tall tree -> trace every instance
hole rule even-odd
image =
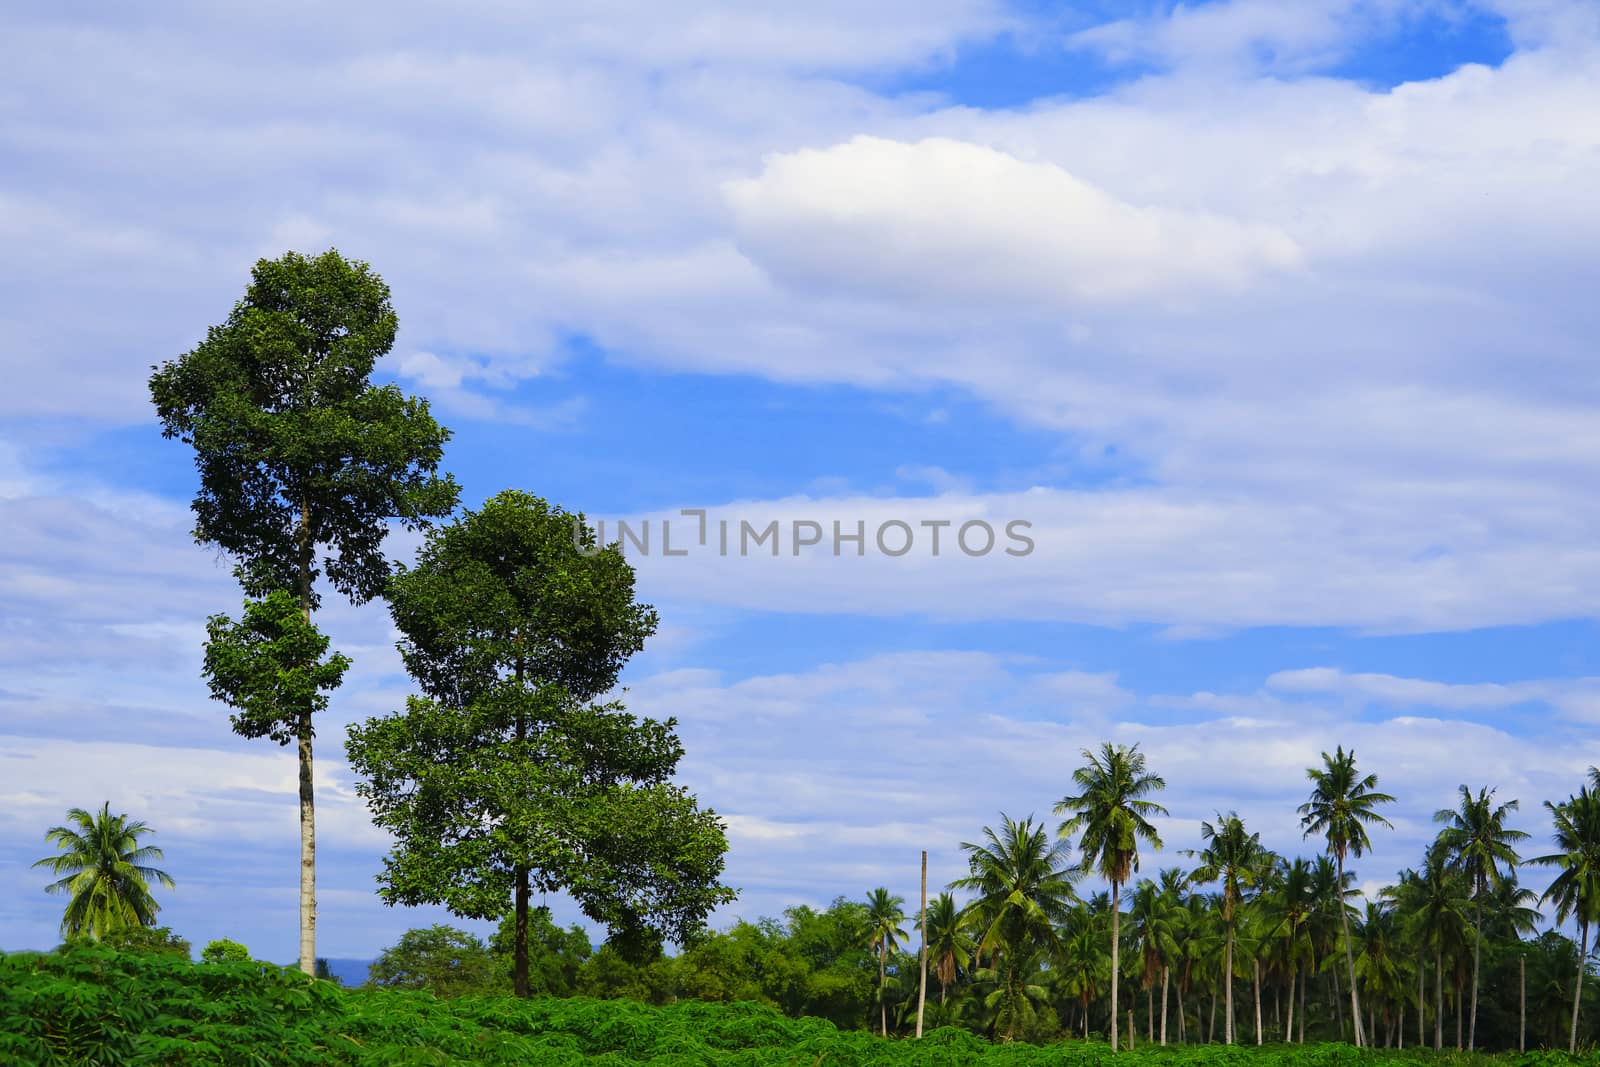
[[[1178,904],[1162,885],[1147,879],[1138,883],[1133,891],[1129,915],[1131,941],[1139,953],[1141,966],[1140,981],[1147,993],[1146,1020],[1147,1038],[1154,1044],[1156,1028],[1153,991],[1158,978],[1164,978],[1177,952],[1175,912]],[[1164,980],[1162,986],[1162,1016],[1164,1022],[1167,990]],[[1165,1029],[1163,1025],[1160,1042],[1165,1045]]]
[[[891,895],[886,888],[878,887],[870,893],[866,903],[871,944],[878,956],[879,968],[879,997],[881,1035],[887,1037],[887,1012],[885,995],[887,960],[889,953],[897,949],[901,940],[907,936],[901,925],[905,920],[903,897]]]
[[[1552,817],[1556,852],[1534,858],[1532,863],[1557,867],[1559,871],[1541,899],[1555,903],[1558,923],[1574,918],[1578,928],[1578,962],[1570,1021],[1569,1052],[1575,1053],[1583,983],[1589,949],[1588,936],[1591,925],[1600,917],[1600,796],[1586,786],[1562,803],[1543,802]]]
[[[443,903],[458,915],[480,919],[515,915],[514,985],[517,995],[528,995],[527,927],[532,889],[568,892],[590,918],[611,928],[612,945],[641,948],[662,937],[681,940],[734,893],[718,883],[727,845],[721,821],[670,780],[683,753],[673,721],[638,720],[616,704],[589,703],[615,686],[620,668],[656,626],[655,611],[634,601],[634,573],[616,545],[600,547],[582,519],[522,492],[507,491],[450,525],[430,531],[414,567],[397,573],[388,592],[404,663],[424,695],[410,698],[405,711],[351,726],[347,751],[375,821],[397,839],[379,880],[386,903]]]
[[[1149,818],[1167,815],[1166,808],[1147,798],[1165,787],[1164,779],[1148,772],[1145,757],[1136,744],[1130,747],[1105,743],[1098,754],[1086,748],[1081,753],[1088,762],[1073,772],[1073,781],[1080,791],[1063,797],[1054,807],[1055,814],[1067,814],[1057,833],[1064,838],[1080,835],[1078,845],[1083,871],[1099,873],[1111,886],[1111,952],[1113,976],[1120,976],[1120,887],[1138,870],[1140,841],[1158,850],[1162,842]],[[1113,1052],[1118,1048],[1118,981],[1112,981],[1110,990],[1113,1025],[1110,1029],[1110,1041]]]
[[[34,862],[33,867],[44,867],[61,878],[46,887],[48,892],[68,895],[68,901],[60,927],[63,938],[85,936],[98,940],[124,927],[152,927],[160,907],[149,891],[152,882],[170,889],[175,885],[167,873],[148,864],[164,857],[160,847],[140,844],[140,838],[155,833],[142,821],[129,821],[126,814],[111,815],[108,801],[97,814],[73,807],[67,814],[67,824],[53,827],[45,833],[45,840],[56,845],[59,853]]]
[[[1236,812],[1219,814],[1216,823],[1202,822],[1201,835],[1204,846],[1201,850],[1190,850],[1185,853],[1198,859],[1200,863],[1190,879],[1199,884],[1219,882],[1221,886],[1221,910],[1225,934],[1225,953],[1223,972],[1226,993],[1225,1042],[1231,1045],[1234,1041],[1233,975],[1234,965],[1234,948],[1238,911],[1246,893],[1264,877],[1273,862],[1273,856],[1260,844],[1259,833],[1250,833]]]
[[[364,603],[382,592],[390,570],[381,548],[391,521],[414,530],[452,511],[458,487],[436,471],[449,433],[432,419],[426,402],[369,381],[377,359],[390,351],[398,325],[387,286],[365,263],[348,261],[333,250],[312,258],[293,253],[257,263],[243,298],[195,349],[154,369],[149,385],[165,436],[193,446],[201,487],[193,502],[195,540],[228,552],[247,596],[258,600],[278,591],[292,592],[307,623],[320,598],[315,585],[321,575],[353,603]],[[315,970],[315,839],[312,724],[305,714],[293,731],[299,767],[300,859],[300,968],[309,974]]]
[[[1459,787],[1460,800],[1456,809],[1442,809],[1435,814],[1435,820],[1445,825],[1438,838],[1451,857],[1451,864],[1467,878],[1473,892],[1475,933],[1473,950],[1472,997],[1467,1047],[1474,1050],[1480,978],[1482,929],[1487,899],[1491,889],[1500,887],[1519,862],[1514,843],[1529,837],[1525,832],[1506,826],[1509,815],[1519,807],[1516,799],[1497,805],[1494,801],[1495,790],[1483,786],[1476,795],[1464,784]]]
[[[1354,750],[1347,754],[1340,745],[1333,756],[1322,752],[1323,768],[1308,768],[1307,774],[1313,785],[1311,796],[1299,809],[1304,837],[1324,836],[1328,853],[1334,857],[1342,885],[1345,859],[1349,854],[1359,858],[1371,845],[1367,829],[1370,824],[1393,828],[1376,810],[1378,805],[1393,802],[1394,798],[1377,790],[1376,774],[1361,775],[1357,769]],[[1365,1045],[1347,910],[1340,908],[1355,1042],[1358,1047]]]

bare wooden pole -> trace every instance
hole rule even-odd
[[[926,919],[927,897],[927,850],[922,850],[921,855],[921,902],[920,911],[921,945],[919,956],[920,967],[919,992],[916,1031],[916,1037],[921,1038],[923,1031],[923,1021],[927,980],[927,936]]]

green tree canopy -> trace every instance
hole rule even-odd
[[[368,982],[382,988],[426,990],[442,997],[495,992],[503,977],[487,946],[477,936],[453,927],[437,924],[429,927],[405,931],[397,944],[384,950],[370,966]]]
[[[613,687],[622,664],[656,626],[654,610],[633,601],[633,572],[615,546],[600,548],[578,517],[521,492],[505,492],[450,526],[431,532],[415,566],[396,575],[390,593],[405,663],[424,692],[399,713],[352,726],[346,748],[375,821],[397,839],[379,882],[387,903],[442,903],[459,915],[476,918],[517,917],[515,989],[527,994],[527,921],[531,890],[568,893],[590,918],[607,926],[618,951],[692,936],[712,909],[734,895],[718,882],[727,845],[721,822],[670,780],[683,753],[673,722],[636,718],[617,705],[586,702]]]
[[[239,942],[224,938],[209,941],[201,951],[201,961],[207,963],[249,962],[251,958],[248,948]]]

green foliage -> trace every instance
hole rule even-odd
[[[107,946],[125,952],[159,953],[176,956],[186,960],[191,957],[191,946],[189,941],[176,934],[168,927],[123,926],[111,931],[103,940]]]
[[[327,707],[329,692],[339,687],[350,660],[337,652],[327,656],[329,640],[306,618],[293,594],[279,589],[260,600],[246,601],[242,622],[236,623],[224,615],[210,617],[202,671],[214,698],[237,709],[231,719],[235,732],[249,739],[265,736],[285,745],[311,731],[311,716]]]
[[[590,918],[609,927],[614,949],[645,957],[665,939],[691,939],[711,910],[735,895],[718,882],[727,845],[721,822],[670,779],[682,754],[674,723],[635,718],[618,705],[586,703],[614,686],[622,665],[656,627],[655,612],[633,601],[633,571],[616,547],[598,548],[581,520],[528,494],[505,491],[449,526],[431,532],[415,566],[396,575],[389,593],[406,666],[423,691],[403,712],[351,726],[347,750],[374,820],[397,841],[380,878],[380,893],[390,904],[442,903],[458,915],[474,918],[527,917],[530,891],[566,892]],[[518,949],[517,991],[526,990],[524,949]]]
[[[396,945],[385,950],[370,967],[369,982],[378,987],[405,990],[426,990],[440,997],[504,991],[503,975],[484,942],[469,933],[452,927],[437,925],[407,931]]]
[[[330,251],[312,258],[293,253],[256,263],[245,296],[194,350],[153,370],[149,387],[166,436],[194,446],[201,487],[193,503],[196,541],[218,546],[235,557],[247,594],[257,597],[289,589],[314,604],[315,554],[319,545],[328,550],[322,568],[335,588],[359,604],[381,593],[390,571],[381,546],[390,519],[414,529],[453,510],[458,490],[452,479],[435,475],[449,433],[432,419],[426,401],[404,396],[396,386],[373,386],[369,379],[377,359],[390,351],[398,325],[386,285],[367,265]]]
[[[170,888],[175,884],[167,874],[148,863],[164,858],[161,848],[139,844],[139,838],[155,833],[142,821],[128,821],[126,814],[110,815],[108,801],[97,814],[76,807],[69,811],[67,824],[50,828],[44,838],[58,847],[58,854],[35,861],[33,867],[44,867],[61,878],[45,887],[48,892],[68,895],[68,901],[61,925],[62,936],[98,939],[124,927],[144,927],[153,923],[160,907],[148,890],[152,881]]]
[[[225,938],[209,941],[200,954],[202,962],[211,963],[227,963],[248,962],[251,958],[248,949],[242,944]]]
[[[886,1041],[862,1032],[843,1032],[821,1019],[791,1019],[758,1004],[681,1003],[660,1007],[623,1000],[468,997],[440,1000],[426,993],[345,989],[284,969],[256,962],[195,965],[171,956],[117,954],[102,946],[79,946],[49,955],[23,953],[0,957],[0,1062],[28,1065],[91,1063],[112,1067],[194,1067],[227,1063],[272,1067],[313,1063],[335,1067],[514,1065],[537,1067],[959,1067],[1352,1067],[1592,1067],[1600,1058],[1548,1052],[1498,1056],[1362,1049],[1344,1045],[1241,1047],[1193,1046],[1141,1047],[1115,1055],[1105,1044],[1070,1042],[1045,1046],[993,1045],[960,1029],[935,1029],[921,1041]]]
[[[577,991],[580,971],[594,955],[594,947],[582,927],[573,925],[563,929],[553,924],[548,907],[530,908],[527,934],[530,995],[571,996]],[[515,915],[506,915],[489,941],[488,949],[501,965],[509,980],[514,952]]]

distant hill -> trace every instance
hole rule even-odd
[[[338,958],[326,958],[330,973],[343,985],[349,987],[359,986],[367,981],[370,965],[375,961],[368,959]]]

